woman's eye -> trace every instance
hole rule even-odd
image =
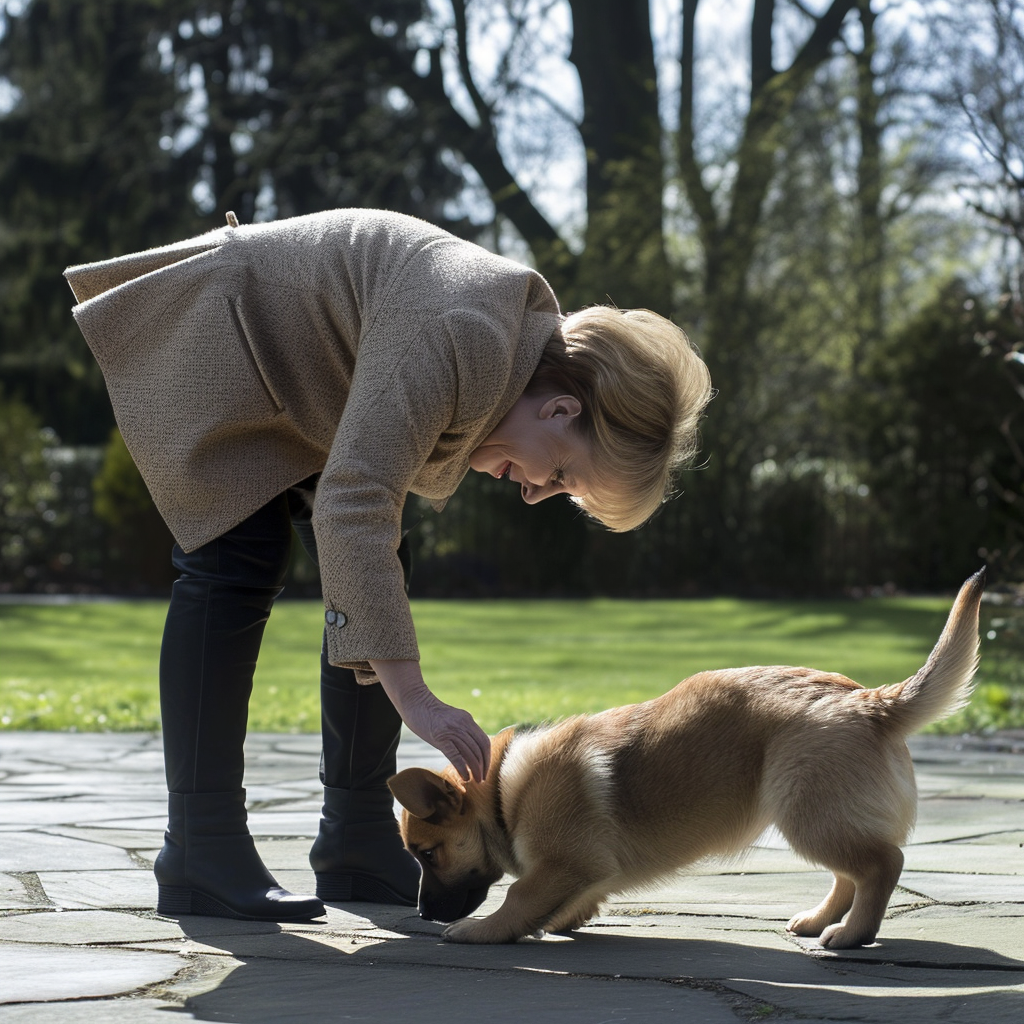
[[[564,474],[563,470],[559,468],[555,470],[554,474],[552,476],[552,483],[561,486],[564,482]]]

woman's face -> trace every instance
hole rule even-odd
[[[581,497],[586,495],[593,475],[588,444],[573,430],[574,422],[580,411],[579,401],[571,396],[540,397],[523,395],[495,429],[471,455],[470,465],[473,470],[486,473],[498,479],[507,479],[520,486],[523,500],[532,505],[557,493]]]

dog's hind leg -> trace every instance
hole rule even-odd
[[[824,948],[841,949],[871,944],[875,939],[886,911],[890,897],[898,882],[904,862],[903,853],[899,847],[882,841],[877,841],[869,845],[865,844],[845,858],[846,862],[840,870],[844,876],[851,879],[857,888],[852,906],[843,923],[835,923],[824,929],[819,940]]]
[[[572,931],[584,925],[596,915],[600,909],[601,897],[595,897],[585,896],[581,899],[575,899],[558,910],[544,926],[544,930],[551,933],[563,933]]]
[[[848,948],[873,943],[882,922],[890,897],[899,879],[904,860],[902,851],[893,839],[901,834],[902,828],[886,827],[870,830],[864,823],[871,820],[867,814],[850,815],[851,820],[844,821],[821,813],[817,818],[801,820],[781,814],[775,821],[796,854],[831,871],[835,877],[831,891],[817,907],[793,918],[786,927],[801,936],[819,936],[822,946],[835,949]]]
[[[794,917],[787,926],[788,930],[802,936],[818,936],[822,947],[834,949],[850,948],[873,943],[885,914],[889,899],[899,879],[904,859],[900,847],[880,839],[866,840],[852,840],[830,855],[794,843],[794,848],[799,854],[832,870],[835,876],[835,882],[829,894],[821,904],[812,910]]]
[[[811,910],[794,916],[787,924],[787,930],[799,936],[812,937],[819,937],[826,927],[839,922],[850,909],[854,902],[856,887],[853,881],[837,874],[830,892],[818,906]]]

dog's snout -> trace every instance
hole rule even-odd
[[[450,889],[432,893],[421,891],[418,906],[419,913],[422,918],[443,923],[449,923],[472,914],[486,899],[490,887],[485,885],[481,887]]]
[[[474,912],[485,900],[489,890],[489,886],[485,885],[483,886],[469,889],[466,894],[466,899],[460,916],[464,917]]]
[[[419,904],[419,913],[421,918],[442,923],[449,923],[458,919],[464,915],[460,912],[462,900],[455,901],[450,899],[434,900],[421,898]]]

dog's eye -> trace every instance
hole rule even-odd
[[[428,863],[432,863],[436,847],[427,849],[421,849],[417,852],[421,859]]]

